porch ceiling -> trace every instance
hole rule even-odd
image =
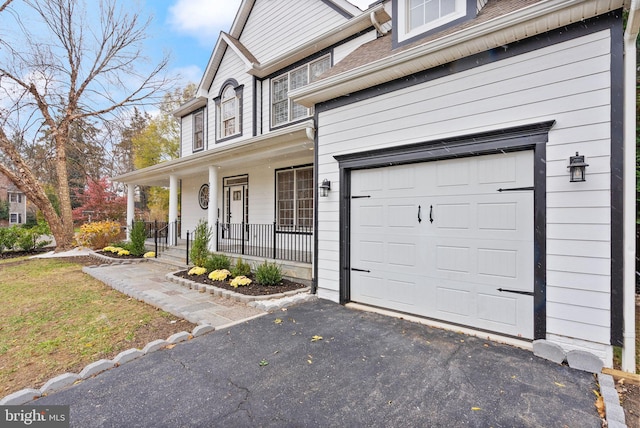
[[[263,165],[272,161],[290,158],[298,158],[307,154],[312,156],[314,142],[308,138],[307,129],[314,130],[314,122],[310,120],[262,135],[236,142],[227,144],[181,158],[168,161],[153,166],[117,176],[111,180],[126,184],[169,187],[169,175],[176,175],[179,179],[199,174],[208,173],[208,166],[231,167],[239,165],[249,168],[254,165]]]

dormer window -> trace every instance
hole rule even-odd
[[[218,142],[230,138],[241,135],[242,131],[241,121],[242,103],[242,92],[243,86],[238,84],[235,80],[231,79],[222,85],[220,95],[214,99],[216,105],[217,127],[216,137]]]
[[[397,16],[397,42],[401,44],[406,41],[435,31],[439,31],[451,25],[454,25],[475,15],[475,8],[476,0],[397,0],[397,14],[393,17]]]
[[[289,91],[302,87],[317,80],[319,76],[331,67],[330,55],[327,55],[272,79],[271,104],[272,102],[272,126],[277,126],[308,117],[312,112],[312,110],[290,100],[288,96]]]

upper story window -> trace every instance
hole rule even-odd
[[[214,99],[216,105],[217,127],[217,140],[223,140],[230,137],[241,134],[242,130],[241,124],[242,94],[243,86],[238,84],[235,80],[230,79],[222,85],[219,96]]]
[[[13,193],[9,193],[9,202],[12,203],[22,203],[22,195],[21,193],[17,193],[11,192]]]
[[[398,42],[402,42],[432,30],[438,29],[459,19],[468,17],[469,13],[473,11],[476,0],[397,0],[397,32]]]
[[[198,151],[204,149],[204,110],[200,110],[193,115],[193,151]]]
[[[272,89],[271,93],[272,111],[272,126],[276,126],[307,117],[312,113],[311,109],[305,107],[290,100],[288,96],[289,91],[302,87],[317,80],[319,76],[331,67],[331,60],[329,55],[327,55],[272,79]]]
[[[226,137],[236,133],[237,103],[235,91],[231,85],[227,85],[222,94],[221,107],[221,120],[222,122],[220,128],[222,138]]]

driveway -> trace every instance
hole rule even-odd
[[[325,301],[315,301],[280,311],[155,352],[37,401],[32,404],[71,404],[71,427],[239,427],[252,426],[295,427],[360,426],[399,427],[454,426],[491,427],[601,427],[594,405],[596,384],[593,375],[536,358],[531,352],[456,333],[431,328],[398,319],[358,311]]]

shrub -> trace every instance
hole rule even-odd
[[[120,224],[112,221],[102,221],[82,224],[79,231],[75,237],[76,243],[81,246],[86,246],[93,249],[102,248],[117,238],[120,233]]]
[[[210,280],[215,281],[225,281],[230,274],[229,270],[223,269],[219,269],[221,270],[215,270],[210,273],[208,277]]]
[[[142,256],[146,251],[145,245],[146,237],[146,229],[144,221],[137,221],[132,224],[130,235],[130,242],[127,246],[127,248],[133,256]]]
[[[232,287],[236,288],[239,286],[246,286],[252,283],[252,280],[244,276],[238,276],[233,279],[230,283]]]
[[[212,235],[212,231],[208,226],[206,221],[200,220],[194,231],[192,247],[190,251],[190,260],[197,266],[204,266],[209,256],[209,242]]]
[[[266,285],[270,286],[279,284],[282,280],[282,275],[280,266],[279,266],[274,263],[270,263],[266,261],[255,268],[255,276],[256,280],[259,284]]]
[[[236,277],[239,276],[249,276],[251,273],[251,268],[249,264],[242,261],[243,260],[239,257],[236,262],[236,264],[232,267],[230,273],[231,271],[232,276]]]
[[[226,255],[217,253],[213,253],[208,256],[202,266],[206,268],[210,272],[217,270],[230,270],[230,260]]]
[[[14,226],[7,228],[0,228],[0,252],[4,250],[4,249],[11,250],[15,248],[19,238],[19,229]]]

